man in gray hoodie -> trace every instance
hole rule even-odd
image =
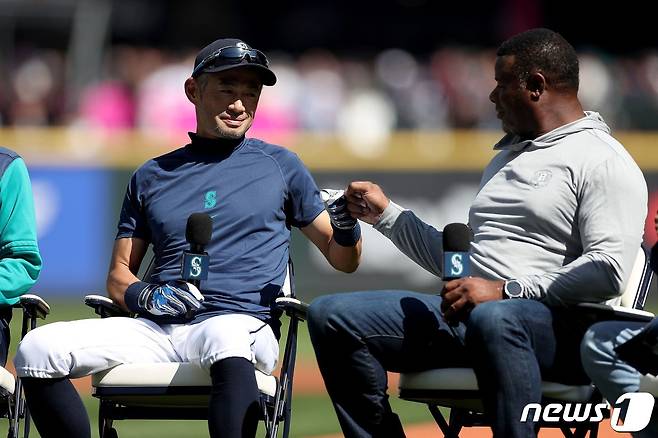
[[[572,46],[561,35],[546,29],[533,29],[510,38],[498,48],[495,69],[496,88],[489,94],[506,134],[494,148],[499,152],[484,171],[479,191],[469,211],[469,223],[474,235],[470,248],[471,276],[446,282],[440,296],[401,291],[358,292],[321,297],[311,304],[308,325],[322,374],[346,437],[401,437],[405,435],[386,398],[386,371],[407,372],[439,367],[472,366],[475,371],[495,438],[535,437],[533,422],[520,423],[523,406],[541,401],[541,378],[568,383],[588,382],[579,360],[579,343],[592,320],[571,305],[581,302],[616,301],[625,285],[642,239],[648,191],[640,169],[597,113],[584,111],[578,99],[578,59]],[[347,187],[346,196],[352,216],[373,225],[411,259],[438,276],[442,276],[442,233],[388,199],[379,186],[371,182],[353,182]]]

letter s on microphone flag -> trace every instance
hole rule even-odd
[[[182,277],[184,281],[197,280],[207,280],[209,265],[209,256],[206,254],[191,253],[186,251],[183,255],[182,272]]]

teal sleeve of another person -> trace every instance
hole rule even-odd
[[[29,291],[36,281],[41,270],[42,262],[37,243],[34,204],[29,176],[24,161],[16,155],[5,149],[0,149],[0,170],[4,169],[0,178],[0,306],[12,305],[17,302],[19,296]]]

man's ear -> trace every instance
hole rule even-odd
[[[196,105],[199,99],[200,94],[200,90],[198,82],[193,77],[189,77],[184,84],[185,93],[188,99],[192,104]]]
[[[535,101],[539,100],[540,96],[543,94],[546,89],[546,79],[542,72],[535,71],[530,73],[526,81],[526,89],[530,92],[530,96],[531,100]]]

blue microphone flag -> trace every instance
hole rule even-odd
[[[203,280],[207,280],[209,265],[209,258],[208,254],[204,254],[192,253],[185,251],[183,255],[181,273],[182,271],[182,279],[186,281]]]
[[[444,278],[449,278],[451,279],[465,277],[470,275],[470,261],[468,252],[460,252],[446,251],[444,254],[444,269],[443,267]]]

